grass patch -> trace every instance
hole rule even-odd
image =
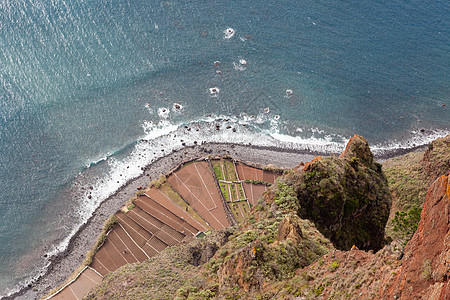
[[[229,185],[225,183],[221,182],[219,183],[221,191],[226,201],[228,202],[232,201],[231,197],[230,196],[229,188],[228,187]]]
[[[213,167],[214,172],[216,176],[217,180],[224,180],[224,177],[222,172],[221,161],[219,160],[211,160],[211,163]]]
[[[238,180],[236,174],[236,172],[234,164],[231,160],[226,159],[222,160],[222,161],[224,165],[225,174],[226,180],[231,181],[236,181]]]
[[[410,210],[406,211],[399,211],[395,212],[394,220],[393,218],[392,222],[393,226],[393,231],[399,234],[404,241],[403,246],[406,246],[406,244],[412,237],[417,229],[421,214],[422,209],[418,205],[414,204]]]
[[[166,181],[167,179],[165,175],[161,175],[159,179],[156,179],[150,182],[150,185],[149,183],[148,188],[150,188],[154,187],[159,189]]]

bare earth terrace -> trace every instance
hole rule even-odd
[[[107,232],[105,240],[93,257],[91,263],[87,266],[70,282],[65,285],[46,299],[80,299],[101,282],[104,276],[124,265],[130,263],[141,262],[161,252],[167,247],[177,245],[188,237],[193,237],[208,230],[225,228],[237,222],[243,221],[248,214],[252,206],[256,205],[261,196],[280,174],[275,172],[258,169],[230,159],[222,159],[194,161],[186,164],[167,176],[167,181],[148,188],[140,192],[138,197],[134,199],[133,205],[116,213],[117,223]]]

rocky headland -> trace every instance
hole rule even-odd
[[[244,218],[231,227],[210,231],[205,237],[187,237],[177,246],[168,247],[144,262],[127,264],[106,275],[101,281],[85,298],[90,299],[321,299],[449,299],[450,291],[448,276],[450,271],[449,218],[450,170],[450,136],[433,141],[424,152],[416,152],[377,163],[365,138],[354,135],[341,155],[313,157],[305,153],[280,153],[275,149],[250,149],[244,146],[216,144],[187,149],[182,153],[174,153],[155,163],[139,178],[105,202],[93,218],[74,239],[64,257],[56,258],[48,274],[32,285],[22,297],[33,298],[42,297],[49,288],[54,288],[75,269],[96,240],[86,238],[100,231],[102,221],[135,192],[137,187],[144,186],[161,174],[177,167],[183,160],[207,155],[211,157],[228,156],[266,164],[270,161],[279,166],[290,167],[272,185],[258,180],[245,180],[247,185],[266,184],[266,191]]]
[[[340,156],[318,157],[287,171],[270,187],[244,221],[237,226],[217,231],[200,239],[195,238],[179,246],[168,248],[159,255],[142,263],[126,265],[105,277],[100,285],[88,295],[86,299],[133,299],[137,298],[170,299],[449,299],[450,289],[448,278],[450,272],[449,217],[450,197],[450,136],[433,141],[425,152],[412,153],[384,162],[382,166],[375,161],[366,140],[355,135]]]

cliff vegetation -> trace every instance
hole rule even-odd
[[[181,246],[169,248],[143,263],[127,265],[106,276],[100,286],[88,295],[87,299],[383,299],[444,299],[450,292],[448,281],[450,270],[449,244],[448,213],[450,186],[447,175],[450,170],[450,136],[433,141],[425,153],[414,153],[385,162],[383,166],[375,161],[366,140],[359,136],[354,136],[340,156],[320,157],[286,172],[266,192],[244,222],[237,226],[208,234],[202,239],[195,238]],[[436,217],[444,221],[437,224],[432,222]],[[429,233],[436,224],[440,229]],[[404,252],[402,246],[410,240]]]

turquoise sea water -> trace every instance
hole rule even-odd
[[[185,1],[101,0],[31,1],[0,1],[0,297],[13,292],[44,270],[47,263],[44,253],[53,254],[64,249],[71,234],[86,220],[99,204],[128,180],[140,174],[141,167],[174,149],[182,149],[181,138],[190,146],[194,141],[218,141],[326,151],[341,151],[347,138],[356,133],[364,135],[379,153],[387,149],[419,145],[450,131],[450,5],[448,1],[336,1]],[[218,88],[219,94],[211,94],[211,88]],[[194,129],[186,131],[185,124]]]

